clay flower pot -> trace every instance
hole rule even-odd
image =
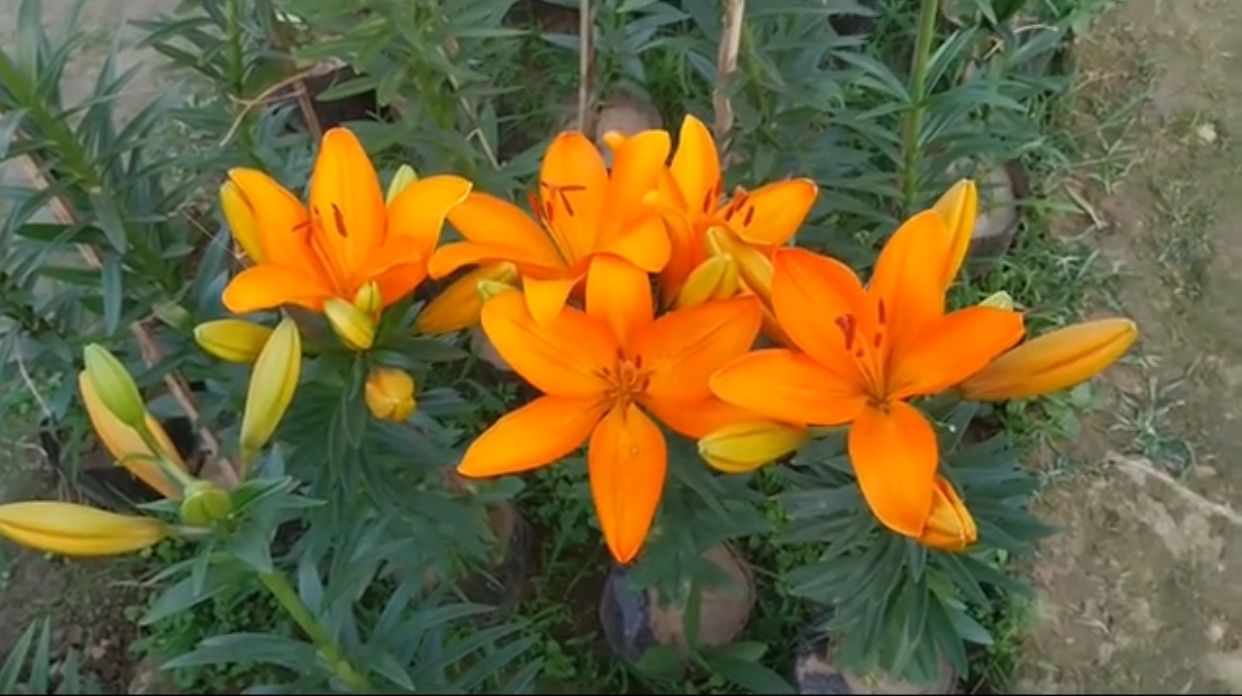
[[[663,602],[657,589],[649,587],[637,592],[628,586],[629,570],[615,565],[606,581],[599,609],[601,623],[607,641],[615,653],[632,662],[637,661],[650,648],[657,645],[672,647],[683,654],[688,652],[689,646],[684,630],[685,605]],[[728,547],[721,545],[710,549],[701,556],[720,568],[731,580],[730,584],[702,589],[701,602],[698,644],[702,646],[721,646],[734,642],[741,634],[752,612],[755,600],[754,580],[749,566]]]
[[[804,644],[796,660],[794,670],[794,682],[800,694],[951,694],[956,692],[957,675],[952,665],[946,659],[941,661],[940,672],[936,680],[929,684],[918,684],[905,681],[883,674],[872,674],[862,675],[834,665],[833,654],[834,640],[821,638]]]

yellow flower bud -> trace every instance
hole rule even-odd
[[[714,254],[728,254],[735,260],[741,282],[748,290],[756,295],[766,304],[770,304],[772,280],[774,275],[774,268],[770,259],[761,251],[748,244],[734,238],[730,232],[724,228],[714,227],[707,230],[706,237],[707,243]]]
[[[161,451],[157,453],[152,452],[138,432],[118,419],[103,403],[85,372],[78,374],[79,391],[93,428],[105,448],[120,464],[148,486],[168,499],[181,499],[180,487],[166,474],[155,460],[157,454],[162,456],[172,465],[184,471],[186,467],[170,438],[156,419],[149,414],[145,416],[146,426]]]
[[[701,457],[716,469],[728,473],[742,473],[751,471],[794,451],[806,441],[807,436],[804,428],[768,421],[756,421],[723,426],[699,440],[698,449]]]
[[[395,173],[389,184],[386,194],[385,201],[386,204],[391,204],[394,199],[410,185],[418,181],[418,176],[415,170],[409,164],[402,164]]]
[[[373,321],[378,320],[382,307],[382,298],[379,287],[377,282],[371,281],[361,287],[355,295],[353,302],[354,306],[361,311],[367,314]]]
[[[221,187],[219,193],[222,211],[233,237],[253,263],[262,263],[263,255],[258,234],[254,211],[240,188],[231,181],[226,181]]]
[[[215,522],[226,519],[233,511],[232,499],[229,493],[221,489],[211,482],[199,480],[188,486],[185,491],[185,497],[180,507],[180,517],[187,524],[197,526],[208,526]]]
[[[994,293],[977,304],[981,307],[988,307],[1012,311],[1015,306],[1013,299],[1006,291],[999,291]]]
[[[365,386],[365,401],[371,413],[376,419],[397,422],[404,422],[414,410],[416,404],[414,395],[415,385],[413,377],[403,370],[390,367],[376,367],[371,370]]]
[[[253,363],[273,331],[269,327],[237,319],[225,319],[205,322],[194,327],[194,337],[201,349],[215,357],[226,361],[238,363]]]
[[[423,334],[443,334],[463,329],[478,323],[483,301],[478,289],[480,283],[484,281],[514,286],[518,278],[516,267],[508,261],[475,268],[453,282],[423,308],[415,321],[414,328]]]
[[[674,303],[674,308],[692,307],[714,299],[722,299],[730,297],[739,291],[739,273],[737,263],[730,254],[724,253],[711,256],[704,261],[691,272],[684,283]]]
[[[336,298],[332,298],[324,302],[324,312],[331,326],[338,337],[349,349],[359,351],[369,349],[374,343],[375,324],[370,315],[360,310],[352,304]]]
[[[1112,318],[1075,324],[1032,339],[1004,353],[961,385],[962,394],[968,399],[979,401],[993,401],[1032,397],[1065,389],[1088,379],[1106,368],[1121,357],[1137,338],[1137,326],[1130,319]]]
[[[85,371],[101,401],[120,421],[132,427],[141,427],[146,417],[145,405],[135,382],[120,361],[106,349],[93,343],[84,348]]]
[[[483,280],[478,282],[476,290],[481,302],[485,302],[490,299],[499,295],[510,292],[517,292],[518,288],[512,284],[504,282],[488,280]]]
[[[933,491],[933,505],[922,533],[916,541],[925,546],[953,552],[960,552],[977,540],[977,529],[973,518],[961,499],[951,485],[943,477],[937,476]]]
[[[20,545],[41,551],[73,556],[106,556],[136,551],[153,545],[168,535],[168,526],[156,519],[116,514],[80,505],[47,501],[28,501],[0,505],[0,535]]]
[[[976,185],[972,180],[962,179],[949,189],[934,205],[934,209],[939,212],[952,239],[951,253],[943,273],[943,286],[948,287],[958,274],[968,252],[972,239],[977,216],[978,199]]]
[[[301,342],[296,323],[287,317],[275,329],[255,362],[248,391],[241,428],[241,449],[247,453],[256,452],[266,444],[276,429],[291,401],[297,386],[301,368]]]

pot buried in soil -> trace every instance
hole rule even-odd
[[[834,640],[822,638],[805,644],[800,651],[794,666],[794,682],[800,694],[830,695],[853,694],[951,694],[956,692],[957,678],[955,670],[948,661],[942,659],[938,678],[930,684],[918,684],[897,679],[885,674],[875,674],[861,675],[835,665],[833,657]]]
[[[973,232],[969,253],[972,259],[993,259],[1002,255],[1012,246],[1021,221],[1021,210],[1017,203],[1029,196],[1029,176],[1025,165],[1017,161],[1012,161],[978,175],[977,179],[979,191],[979,212]]]
[[[599,608],[600,620],[606,638],[613,652],[632,662],[638,661],[648,649],[657,645],[672,647],[684,654],[689,648],[684,629],[685,604],[665,603],[656,588],[633,589],[628,585],[629,570],[615,565],[606,580]],[[721,646],[734,642],[741,634],[752,612],[755,600],[755,586],[749,565],[723,544],[708,550],[702,557],[715,565],[726,574],[730,582],[720,586],[702,589],[698,642],[703,647]]]

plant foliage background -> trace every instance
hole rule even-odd
[[[658,530],[631,578],[694,604],[703,588],[720,581],[697,555],[723,540],[740,549],[755,569],[759,605],[741,643],[681,655],[655,649],[632,664],[609,652],[594,616],[609,562],[591,525],[590,500],[581,468],[561,467],[461,490],[444,474],[462,443],[522,397],[515,384],[489,377],[465,337],[448,341],[410,338],[384,357],[416,374],[421,402],[410,426],[368,424],[359,405],[365,366],[350,355],[325,354],[310,367],[335,388],[302,394],[268,455],[248,491],[254,509],[219,548],[172,545],[134,564],[150,594],[139,620],[144,637],[132,649],[155,655],[185,691],[336,688],[331,664],[246,576],[282,567],[295,579],[293,589],[379,689],[410,691],[528,691],[562,685],[605,691],[787,690],[794,658],[822,632],[849,629],[837,650],[849,663],[930,679],[944,656],[968,680],[979,647],[1022,586],[1008,564],[1045,530],[1023,511],[1036,483],[1021,468],[1003,416],[948,402],[936,414],[949,451],[948,475],[971,497],[985,544],[961,557],[926,550],[880,530],[857,496],[838,436],[821,439],[789,463],[744,477],[720,478],[676,453],[664,512],[707,511]],[[61,27],[44,26],[39,1],[20,2],[16,39],[0,50],[0,157],[33,173],[32,184],[5,186],[0,246],[0,378],[38,387],[33,424],[55,444],[54,469],[75,496],[119,509],[149,502],[123,479],[83,464],[91,433],[73,387],[83,344],[99,341],[122,355],[188,453],[205,448],[199,424],[226,444],[235,441],[247,370],[219,367],[193,344],[193,325],[226,315],[217,298],[236,263],[214,197],[227,167],[260,167],[293,189],[306,183],[319,131],[345,121],[363,138],[386,179],[403,163],[425,174],[456,171],[492,193],[523,199],[549,137],[575,121],[580,46],[576,0],[185,0],[175,13],[134,22],[149,63],[185,86],[120,113],[136,71],[119,69],[115,42],[86,97],[66,103],[65,66],[94,37],[69,15]],[[1038,217],[1039,175],[1049,153],[1043,121],[1064,83],[1060,53],[1083,8],[1065,0],[964,0],[946,3],[935,19],[933,52],[922,85],[910,75],[920,9],[918,0],[762,0],[747,7],[737,73],[727,90],[735,115],[725,187],[804,174],[822,186],[818,204],[797,242],[866,267],[899,219],[930,204],[953,180],[1017,162],[1034,181],[1023,225]],[[626,95],[651,103],[670,129],[688,112],[710,122],[723,10],[718,0],[601,0],[593,5],[592,114]],[[46,622],[27,631],[0,670],[0,690],[84,689],[73,654],[53,657]],[[529,526],[530,564],[498,545],[488,513],[514,502]],[[992,260],[954,290],[962,303],[1014,286],[1015,266]],[[6,413],[30,408],[30,390],[8,388],[0,397]],[[195,399],[198,422],[186,421],[173,382]],[[1057,325],[1067,318],[1032,306],[1031,324]],[[149,368],[141,352],[153,347],[163,356]]]

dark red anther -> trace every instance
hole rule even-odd
[[[344,219],[342,212],[336,204],[332,204],[332,209],[338,233],[343,237],[348,237]]]
[[[744,226],[749,226],[752,222],[754,217],[755,211],[754,205],[748,208],[748,209],[744,219]]]
[[[880,348],[882,341],[882,332],[877,332],[874,337],[873,342],[875,348]]]
[[[878,299],[878,320],[880,324],[886,324],[886,311],[885,304],[883,298]]]
[[[702,205],[702,211],[705,215],[710,212],[712,202],[715,199],[714,190],[710,190],[706,192]]]
[[[543,208],[534,190],[527,190],[528,203],[535,216],[542,222],[544,218]]]
[[[853,346],[856,330],[856,323],[855,319],[852,315],[846,314],[838,317],[835,321],[836,325],[842,330],[844,337],[846,350],[849,350]]]
[[[642,355],[638,354],[634,359],[634,364],[635,368],[640,369],[642,365]]]
[[[568,187],[562,187],[558,192],[561,201],[570,217],[574,217],[575,214],[573,209],[566,194]]]
[[[554,215],[554,206],[551,201],[547,201],[545,205],[545,213],[544,211],[545,220],[548,224],[552,223]]]

